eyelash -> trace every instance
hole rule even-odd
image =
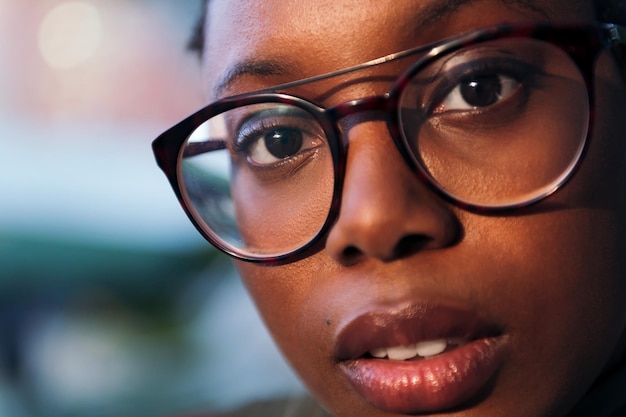
[[[238,157],[247,159],[251,163],[259,168],[269,168],[278,167],[293,161],[300,156],[302,156],[303,151],[310,148],[314,141],[308,139],[314,137],[320,136],[311,131],[310,126],[306,126],[304,121],[298,122],[298,116],[291,116],[287,115],[277,117],[286,117],[290,119],[297,119],[287,123],[273,119],[269,122],[265,119],[254,121],[254,116],[248,120],[252,119],[254,127],[239,128],[236,137],[232,145],[233,151]],[[265,150],[277,161],[265,163],[254,160],[253,153],[253,147],[265,139],[265,135],[273,131],[279,131],[286,132],[290,130],[299,132],[302,137],[302,141],[300,149],[292,155],[281,157],[272,154],[272,152],[264,142]],[[245,120],[242,124],[246,124]]]
[[[425,107],[427,110],[426,114],[433,114],[438,106],[465,80],[471,77],[478,77],[490,75],[497,75],[511,78],[519,83],[522,90],[527,94],[534,89],[540,88],[540,78],[547,75],[541,68],[518,60],[502,58],[489,58],[457,66],[461,68],[454,68],[440,80],[433,89],[435,93]]]

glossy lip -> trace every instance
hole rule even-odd
[[[334,354],[340,368],[357,393],[372,406],[385,411],[399,413],[413,413],[436,412],[459,407],[483,393],[497,374],[503,359],[507,338],[499,326],[480,317],[477,313],[459,308],[425,303],[405,305],[401,307],[380,309],[364,313],[340,328],[337,335]],[[431,358],[403,361],[371,358],[367,353],[376,348],[412,345],[422,340],[464,338],[470,341],[466,344]]]

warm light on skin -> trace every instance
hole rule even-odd
[[[271,267],[239,262],[236,267],[280,349],[315,397],[336,417],[374,417],[421,414],[471,417],[504,416],[566,416],[602,374],[610,372],[623,357],[626,322],[623,299],[626,295],[624,252],[626,248],[622,186],[626,180],[623,109],[625,85],[612,56],[605,52],[598,58],[594,79],[595,114],[592,144],[574,178],[558,192],[533,208],[506,215],[486,215],[467,211],[443,201],[430,191],[393,149],[391,131],[377,115],[346,121],[342,137],[348,144],[339,214],[318,253],[290,264]],[[279,0],[211,0],[207,20],[204,73],[210,90],[243,63],[277,62],[283,71],[267,71],[267,64],[242,76],[223,90],[223,95],[235,95],[326,72],[436,40],[504,22],[519,24],[542,22],[582,21],[591,23],[591,1],[562,0],[515,2],[520,8],[498,0],[443,2],[436,0],[362,0],[286,2]],[[489,337],[426,362],[392,363],[368,359],[370,349],[398,346],[441,335],[436,332],[421,337],[420,328],[442,329],[447,314],[453,324],[483,320]],[[330,86],[312,87],[300,95],[323,98],[326,106],[385,91],[380,80],[391,74],[381,71],[360,79],[347,77]],[[536,125],[527,136],[544,134],[543,126]],[[534,149],[526,147],[522,154],[534,161]],[[441,8],[444,3],[461,5],[457,9]],[[439,306],[422,317],[414,313],[428,311],[429,306]]]
[[[100,13],[96,7],[88,3],[77,1],[63,2],[50,10],[41,23],[38,41],[40,51],[46,63],[54,69],[67,69],[75,67],[85,62],[94,56],[102,39],[103,27]]]

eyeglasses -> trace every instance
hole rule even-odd
[[[584,153],[593,120],[593,67],[600,51],[623,38],[625,29],[611,24],[580,26],[541,25],[503,25],[482,29],[435,43],[396,53],[353,67],[214,102],[165,132],[154,141],[153,148],[158,163],[167,176],[184,210],[202,235],[217,248],[241,260],[274,264],[291,262],[307,256],[334,223],[339,211],[348,146],[341,139],[340,120],[360,112],[384,112],[393,142],[414,174],[440,197],[464,209],[484,213],[516,209],[536,203],[555,192],[572,176]],[[399,77],[387,94],[354,100],[326,108],[303,98],[276,92],[376,66],[415,55],[416,61]]]

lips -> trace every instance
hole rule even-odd
[[[364,313],[340,328],[335,345],[335,358],[356,392],[374,407],[390,412],[403,413],[437,412],[459,407],[483,394],[497,374],[502,361],[506,338],[497,324],[488,321],[471,311],[452,307],[428,304],[412,304],[396,308],[381,309]]]

